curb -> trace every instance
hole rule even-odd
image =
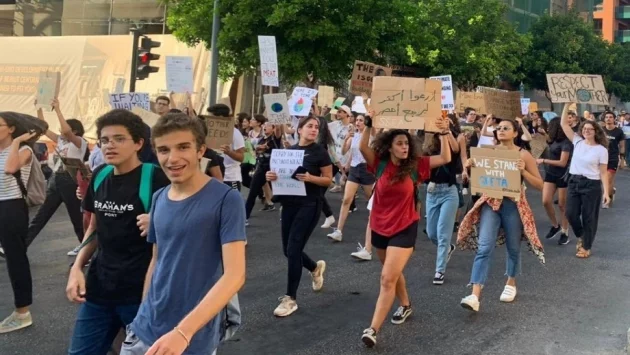
[[[630,329],[629,327],[627,334],[627,340],[626,353],[629,355],[630,355]]]

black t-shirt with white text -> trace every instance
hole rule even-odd
[[[570,156],[566,166],[564,168],[548,164],[544,165],[546,174],[549,174],[559,178],[563,176],[570,167],[570,162],[573,149],[573,143],[567,139],[565,139],[561,141],[555,141],[549,145],[548,151],[549,155],[546,159],[551,160],[560,160],[561,158],[562,152],[568,152]]]
[[[137,224],[137,216],[147,213],[139,196],[142,165],[128,173],[120,175],[111,174],[104,179],[96,192],[94,190],[94,178],[90,183],[83,202],[83,209],[93,213],[96,218],[98,247],[96,255],[92,261],[87,274],[86,287],[86,299],[97,304],[118,305],[139,304],[141,300],[145,276],[152,256],[152,247],[141,234]],[[154,168],[152,183],[152,193],[171,183],[159,167]],[[94,171],[93,177],[97,176],[106,165],[102,165]]]
[[[607,137],[609,142],[608,147],[609,157],[609,161],[613,162],[619,160],[619,156],[620,152],[619,145],[625,139],[625,135],[622,129],[618,127],[613,128],[612,130],[608,130],[606,127],[603,127],[605,133]]]

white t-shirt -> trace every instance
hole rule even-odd
[[[242,176],[240,167],[241,163],[232,159],[226,154],[222,154],[224,160],[225,172],[224,181],[231,182],[242,182]],[[245,147],[245,142],[243,136],[238,129],[234,128],[233,141],[230,148],[234,151]]]
[[[23,198],[21,190],[14,175],[6,174],[4,172],[5,166],[11,147],[8,147],[1,151],[0,152],[0,171],[2,172],[0,175],[0,201],[4,201]],[[28,161],[30,162],[21,167],[20,171],[21,173],[21,178],[24,185],[26,188],[30,174],[32,161]],[[32,157],[31,159],[36,159],[35,155],[30,147],[25,145],[18,150],[22,151],[27,149],[31,151]]]
[[[350,124],[344,126],[342,121],[338,120],[333,122],[328,125],[330,132],[332,135],[334,140],[337,157],[342,165],[345,166],[350,158],[350,151],[346,155],[342,155],[342,151],[343,145],[348,134]]]
[[[352,139],[351,144],[350,153],[351,151],[351,167],[355,167],[362,163],[366,163],[365,159],[360,151],[360,144],[362,133],[355,133]],[[372,141],[373,137],[370,137],[370,142]]]
[[[61,136],[59,136],[56,149],[56,153],[53,157],[53,171],[56,172],[61,171],[63,166],[61,159],[59,159],[59,155],[64,158],[69,158],[78,159],[82,161],[85,155],[87,147],[87,141],[81,137],[81,148],[76,147],[73,143],[65,139]]]
[[[570,168],[570,175],[581,175],[592,180],[601,180],[600,169],[600,164],[608,164],[608,150],[603,146],[598,144],[594,146],[588,145],[585,140],[575,133],[573,140],[574,148]]]

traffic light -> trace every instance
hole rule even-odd
[[[159,48],[162,43],[152,40],[148,37],[144,36],[140,38],[140,45],[137,49],[136,74],[136,80],[143,80],[147,78],[150,73],[154,73],[159,71],[158,67],[151,66],[150,64],[152,60],[156,60],[160,58],[160,54],[151,53],[152,48]]]

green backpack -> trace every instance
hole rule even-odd
[[[154,164],[147,163],[143,163],[142,166],[141,178],[139,190],[139,196],[144,208],[145,213],[149,213],[151,208],[152,188],[152,183],[155,166]],[[99,173],[94,178],[94,192],[96,192],[106,178],[112,174],[114,169],[113,165],[108,165],[99,171]],[[96,235],[96,230],[81,243],[81,248],[90,243]]]

